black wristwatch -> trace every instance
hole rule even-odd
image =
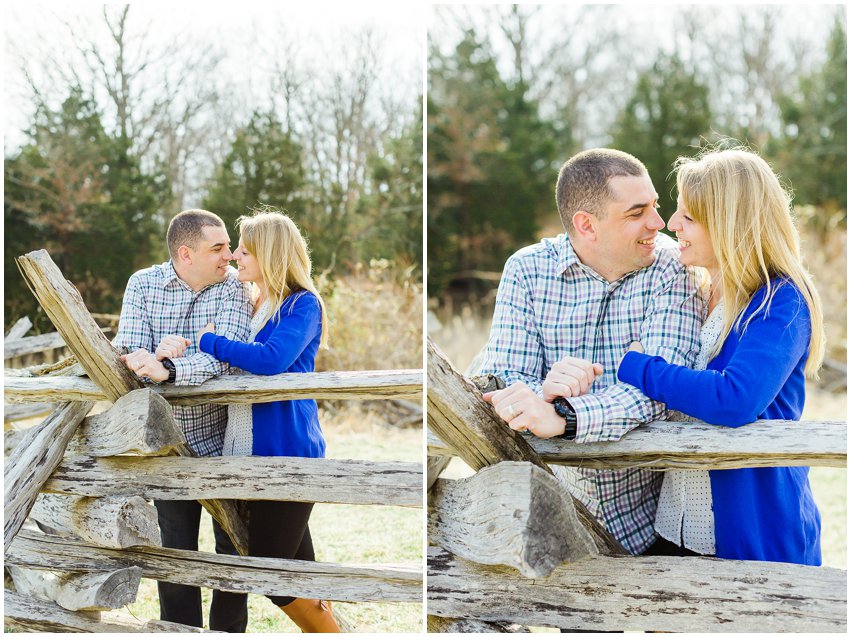
[[[565,398],[558,396],[553,401],[553,406],[557,414],[565,419],[565,430],[561,437],[570,440],[574,440],[577,433],[577,420],[575,410]]]
[[[176,368],[172,360],[168,358],[162,358],[161,363],[166,370],[168,370],[169,374],[167,380],[164,382],[170,383],[174,383],[176,380]]]

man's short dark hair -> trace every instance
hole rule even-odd
[[[576,154],[564,163],[560,169],[556,189],[556,202],[563,225],[568,233],[574,232],[572,220],[575,213],[580,210],[597,215],[602,213],[604,203],[612,196],[609,186],[610,179],[619,176],[642,176],[648,173],[641,161],[627,153],[612,149],[591,149]]]
[[[170,256],[174,261],[177,257],[178,250],[183,244],[195,251],[198,247],[198,243],[203,237],[203,228],[208,226],[215,227],[225,227],[224,223],[220,217],[208,211],[200,209],[190,209],[179,213],[171,220],[167,232],[167,244]]]

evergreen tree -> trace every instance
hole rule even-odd
[[[847,56],[846,31],[842,20],[837,18],[827,43],[827,59],[821,69],[801,79],[797,89],[779,100],[784,126],[784,137],[777,142],[780,167],[794,188],[796,203],[810,204],[824,208],[826,218],[839,213],[844,223],[847,200]]]
[[[493,52],[469,30],[450,57],[430,56],[428,105],[428,233],[429,293],[433,295],[447,286],[452,273],[469,269],[501,270],[507,256],[522,245],[533,241],[540,217],[553,214],[552,192],[555,179],[553,128],[539,117],[537,105],[526,97],[527,87],[521,80],[510,85],[500,77]]]
[[[218,169],[202,206],[218,215],[224,220],[234,247],[238,238],[236,234],[235,225],[237,218],[260,205],[268,205],[288,211],[299,226],[308,225],[301,190],[304,183],[301,148],[272,113],[263,113],[255,111],[246,125],[238,130],[230,150]]]
[[[418,113],[398,136],[387,140],[380,152],[373,153],[368,163],[371,177],[370,194],[362,200],[364,209],[358,217],[356,234],[363,235],[358,250],[362,262],[376,257],[395,260],[420,272],[423,252],[422,200],[423,196],[422,111],[421,105]]]
[[[676,210],[675,180],[671,174],[674,162],[680,155],[695,155],[702,136],[709,133],[711,119],[708,88],[699,82],[694,73],[687,70],[681,60],[674,56],[661,54],[651,68],[640,75],[632,96],[614,128],[613,147],[635,156],[645,164],[659,196],[662,217],[666,219]]]
[[[14,265],[14,257],[31,250],[45,248],[66,276],[76,284],[85,302],[95,311],[118,312],[126,281],[136,268],[150,264],[155,252],[154,238],[163,234],[157,220],[159,210],[168,196],[168,184],[143,174],[137,161],[120,141],[106,133],[94,101],[76,87],[56,111],[42,105],[38,110],[28,133],[30,140],[16,155],[6,158],[4,173],[5,265],[5,298],[6,320],[11,322],[25,314],[37,319],[37,328],[45,329],[49,326],[43,315],[36,316],[37,305]]]

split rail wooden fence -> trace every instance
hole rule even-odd
[[[527,626],[550,626],[572,631],[753,632],[846,632],[847,595],[845,570],[777,563],[696,558],[629,556],[553,474],[550,464],[618,469],[627,467],[705,469],[781,466],[846,467],[846,422],[805,422],[761,421],[734,430],[695,423],[656,422],[633,431],[616,443],[580,444],[562,440],[542,440],[512,431],[481,398],[481,392],[453,367],[430,341],[427,352],[428,470],[427,612],[429,632],[528,632]],[[477,473],[459,481],[438,478],[452,456],[459,456]]]
[[[14,435],[4,472],[5,625],[36,631],[119,632],[196,632],[200,629],[159,621],[141,621],[117,610],[135,600],[141,577],[236,592],[285,595],[353,602],[422,602],[422,571],[406,566],[355,566],[246,556],[246,531],[234,500],[277,500],[412,507],[422,507],[422,465],[417,463],[272,457],[195,457],[174,418],[170,404],[248,403],[300,398],[403,399],[422,395],[422,370],[410,370],[218,377],[199,387],[145,386],[128,371],[86,309],[76,289],[66,280],[44,250],[19,257],[20,267],[36,297],[78,362],[7,372],[4,389],[7,412],[10,405],[48,405],[50,412],[41,424]],[[231,556],[162,548],[153,499],[198,500],[229,533],[241,555]],[[6,335],[6,354],[30,327],[22,322]],[[89,414],[96,400],[113,403],[105,412]]]

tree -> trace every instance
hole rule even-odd
[[[777,143],[780,165],[794,188],[796,203],[809,204],[826,208],[825,219],[842,210],[840,219],[844,220],[847,203],[847,58],[846,31],[842,19],[837,17],[827,42],[827,56],[824,65],[813,73],[801,78],[796,89],[781,98],[780,104],[785,133]]]
[[[676,56],[660,54],[652,68],[640,75],[631,99],[616,124],[614,138],[614,147],[634,155],[645,164],[659,194],[665,219],[674,212],[676,205],[675,183],[670,175],[675,159],[681,155],[694,155],[702,136],[709,133],[711,118],[708,98],[709,92]]]
[[[238,130],[229,152],[218,169],[201,206],[218,214],[224,221],[234,241],[233,233],[236,219],[261,203],[289,211],[296,222],[303,225],[304,217],[302,150],[273,114],[255,111],[246,125]]]
[[[423,250],[422,220],[423,202],[422,108],[420,105],[418,117],[412,118],[401,134],[388,139],[380,150],[373,153],[369,161],[371,180],[370,195],[364,199],[365,209],[359,217],[356,234],[363,236],[360,247],[361,260],[384,258],[395,260],[406,266],[413,266],[414,270],[421,273]]]
[[[470,269],[501,269],[506,257],[519,246],[533,240],[540,217],[553,211],[552,190],[555,174],[553,128],[538,117],[537,104],[526,98],[527,88],[523,82],[508,84],[500,77],[492,50],[468,30],[451,56],[444,58],[435,52],[430,57],[428,108],[428,175],[429,293],[434,294],[446,287],[453,272]]]
[[[41,104],[29,132],[30,141],[14,156],[7,158],[5,168],[4,214],[7,230],[5,241],[6,293],[6,317],[10,322],[24,314],[36,315],[37,305],[14,266],[14,257],[33,249],[46,248],[63,272],[75,282],[86,302],[102,311],[117,311],[127,278],[138,267],[149,264],[157,251],[153,242],[163,233],[154,215],[168,196],[168,182],[145,175],[132,157],[127,155],[120,141],[106,133],[94,101],[77,86],[55,111]],[[37,327],[47,327],[44,320]]]

